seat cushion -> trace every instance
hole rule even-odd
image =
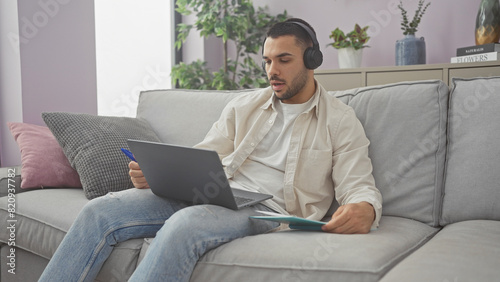
[[[500,220],[500,160],[500,147],[498,143],[500,139],[500,77],[490,77],[492,78],[453,79],[453,88],[450,95],[450,101],[445,189],[442,213],[440,224],[444,225],[465,220],[484,219]]]
[[[55,189],[32,190],[24,193],[16,194],[15,226],[16,230],[15,243],[19,250],[25,250],[26,261],[30,258],[37,260],[36,256],[46,259],[50,259],[82,208],[89,201],[85,196],[82,189],[59,188]],[[100,271],[96,281],[110,281],[114,280],[127,281],[135,269],[144,243],[144,238],[130,240],[117,244]],[[0,221],[7,222],[9,215],[6,198],[0,198]],[[11,232],[3,227],[0,231],[0,242],[7,243]],[[31,276],[38,277],[43,269],[36,270],[30,267]],[[20,279],[15,281],[24,281]]]
[[[388,273],[381,281],[385,282],[394,281],[420,282],[421,281],[498,281],[500,276],[500,221],[478,220],[454,223],[445,227],[434,237],[430,241],[401,262]]]
[[[6,196],[10,193],[18,194],[24,192],[30,191],[31,190],[21,188],[21,166],[15,166],[13,167],[0,167],[0,198]]]
[[[15,208],[15,228],[16,232],[15,241],[16,246],[45,258],[50,259],[69,228],[82,208],[88,201],[82,189],[74,188],[59,188],[55,189],[46,189],[34,190],[16,195]],[[6,222],[10,219],[6,200],[5,197],[0,199],[0,222]],[[11,232],[5,228],[0,228],[0,242],[7,243]]]
[[[7,263],[11,260],[7,257],[11,255],[9,246],[3,245],[0,252],[0,281],[17,282],[21,282],[38,281],[49,260],[33,254],[18,247],[15,252],[15,274],[8,272],[13,268]]]
[[[439,230],[419,222],[403,218],[391,217],[382,217],[378,230],[362,235],[343,235],[320,232],[296,231],[283,231],[242,238],[223,245],[205,254],[198,262],[191,277],[191,281],[325,281],[325,277],[337,281],[377,281],[395,264],[432,237]]]

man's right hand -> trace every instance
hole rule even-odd
[[[149,186],[144,176],[144,175],[137,162],[133,161],[132,160],[129,164],[129,174],[131,178],[131,180],[135,188],[142,189],[149,188]]]

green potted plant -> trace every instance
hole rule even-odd
[[[259,53],[266,31],[272,24],[285,20],[288,16],[286,11],[275,16],[268,13],[266,8],[259,7],[255,8],[251,0],[230,1],[226,0],[217,1],[211,0],[176,0],[176,11],[183,15],[195,13],[197,19],[194,24],[182,23],[177,25],[178,36],[174,46],[181,48],[191,30],[196,28],[202,37],[214,36],[223,42],[223,58],[220,69],[215,71],[209,70],[206,63],[200,60],[190,63],[181,63],[172,67],[171,75],[173,84],[180,88],[228,90],[235,89],[264,87],[268,84],[263,70],[260,64],[255,62],[254,57]],[[231,43],[234,48],[234,56],[231,57],[228,48]]]
[[[354,25],[354,30],[346,34],[339,28],[332,31],[330,38],[333,39],[333,43],[328,44],[327,46],[331,46],[338,49],[339,68],[353,68],[360,67],[362,58],[362,52],[363,48],[370,47],[366,45],[366,44],[370,38],[367,33],[368,25],[362,28],[357,24]]]
[[[422,18],[426,11],[430,3],[425,4],[425,0],[419,0],[417,9],[411,22],[408,20],[407,10],[403,6],[402,0],[398,6],[401,11],[402,17],[401,28],[406,38],[396,41],[396,65],[403,65],[426,64],[426,54],[424,37],[416,38],[415,34],[417,31]]]

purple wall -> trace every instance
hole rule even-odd
[[[15,73],[1,71],[0,75],[2,102],[9,101],[8,104],[0,104],[0,130],[1,134],[0,155],[2,166],[19,164],[19,152],[5,125],[6,121],[20,121],[38,124],[43,124],[40,115],[42,111],[61,111],[97,113],[94,19],[94,1],[76,0],[30,1],[19,0],[17,10],[6,1],[1,1],[2,15],[13,15],[8,21],[19,21],[19,35],[29,41],[22,44],[18,50],[21,63],[2,61],[13,65],[6,66],[1,70],[17,70]],[[400,12],[397,8],[398,0],[254,0],[254,6],[268,6],[273,14],[287,9],[290,15],[303,18],[312,24],[316,30],[324,55],[325,60],[320,69],[337,69],[337,51],[331,47],[324,47],[330,42],[329,35],[337,26],[349,32],[355,23],[372,26],[369,32],[372,38],[368,44],[372,47],[365,49],[362,66],[394,66],[394,48],[396,40],[404,38],[400,27]],[[474,45],[475,20],[480,0],[439,0],[432,3],[422,20],[417,36],[425,38],[427,46],[427,64],[447,63],[459,47]],[[220,51],[218,45],[207,44],[200,52],[215,57]],[[404,4],[412,18],[417,5],[418,0],[403,0]],[[18,31],[4,26],[0,30],[9,34]],[[4,47],[0,52],[2,58],[11,56]],[[12,84],[5,81],[21,81],[22,87]],[[36,31],[27,26],[27,22],[35,25]],[[21,111],[11,114],[7,113],[12,110]]]
[[[53,5],[44,8],[37,2],[19,1],[20,35],[25,37],[29,42],[20,45],[23,106],[23,122],[45,125],[41,117],[41,112],[52,111],[83,112],[97,114],[97,102],[94,19],[93,2],[89,3],[81,0],[67,1],[52,1]]]
[[[1,41],[0,58],[10,58],[3,61],[0,75],[1,90],[0,119],[0,149],[1,167],[21,164],[19,150],[6,125],[7,122],[21,122],[44,125],[40,113],[50,111],[64,111],[97,114],[97,104],[94,13],[94,2],[85,0],[57,0],[43,1],[17,0],[17,7],[5,1],[1,1],[0,6],[3,15],[9,15],[8,18],[2,18],[2,25],[5,21],[10,26],[1,26],[3,41]],[[19,34],[19,44],[12,40]],[[11,81],[19,81],[20,85]],[[12,54],[16,54],[15,59]]]
[[[363,57],[362,66],[368,67],[375,66],[395,66],[395,41],[404,37],[401,28],[401,14],[397,6],[400,0],[316,0],[312,1],[294,0],[254,0],[254,6],[268,6],[272,13],[278,13],[286,9],[290,15],[302,18],[309,22],[316,30],[324,56],[324,62],[320,69],[334,69],[338,67],[337,58],[337,50],[331,47],[324,47],[332,42],[329,36],[334,28],[339,27],[346,32],[351,31],[357,22],[362,26],[370,25],[369,33],[372,37],[369,42],[370,48],[365,48]],[[426,38],[427,64],[449,63],[451,57],[455,56],[456,48],[475,44],[474,37],[475,21],[479,5],[482,0],[442,0],[436,1],[426,0],[432,3],[423,17],[416,36]],[[403,4],[411,20],[417,7],[418,0],[403,0]]]

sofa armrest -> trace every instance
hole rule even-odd
[[[20,193],[26,191],[20,188],[21,180],[21,166],[16,166],[12,167],[0,167],[0,198],[8,195],[9,189],[14,189],[15,193]]]

